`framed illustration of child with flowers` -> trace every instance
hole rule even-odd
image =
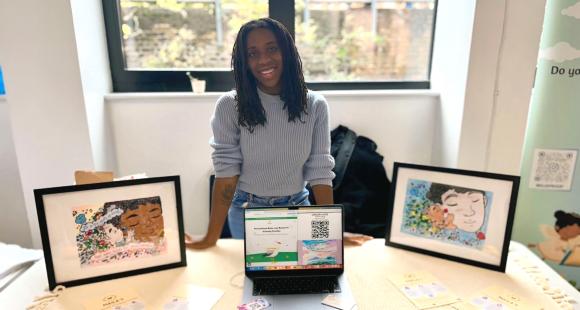
[[[519,177],[500,174],[400,163],[395,163],[393,173],[392,203],[390,205],[386,234],[386,244],[388,245],[504,272],[519,185]]]
[[[58,285],[73,286],[166,269],[185,266],[184,233],[179,180],[178,176],[163,177],[49,188],[34,190],[49,284],[51,290]]]

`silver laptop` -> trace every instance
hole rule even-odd
[[[321,303],[330,293],[342,301],[354,301],[344,274],[343,227],[343,210],[341,205],[327,205],[325,206],[305,206],[248,208],[244,210],[245,232],[244,244],[245,260],[245,276],[243,303],[248,303],[259,297],[265,298],[272,305],[270,309],[333,309]]]

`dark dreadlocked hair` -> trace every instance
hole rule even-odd
[[[287,29],[278,21],[268,18],[262,18],[248,22],[241,27],[238,33],[234,44],[231,63],[234,72],[236,92],[236,106],[238,113],[238,124],[252,132],[257,125],[263,125],[267,122],[264,110],[256,89],[258,83],[250,70],[247,60],[247,36],[253,29],[264,28],[270,30],[275,36],[282,54],[283,66],[281,77],[281,92],[280,97],[284,103],[283,108],[288,110],[288,121],[293,122],[297,119],[302,122],[302,113],[307,114],[307,89],[304,79],[301,60],[293,39]]]

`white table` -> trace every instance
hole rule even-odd
[[[580,309],[580,293],[524,246],[515,242],[511,242],[506,273],[502,273],[416,253],[385,246],[384,239],[375,239],[359,247],[345,247],[345,266],[347,276],[360,309],[414,309],[414,307],[387,278],[390,274],[412,271],[425,270],[431,273],[459,297],[467,297],[492,285],[503,287],[524,298],[541,309]],[[82,309],[82,300],[96,298],[123,288],[131,287],[153,309],[160,309],[162,304],[174,293],[189,284],[218,288],[224,291],[224,295],[213,309],[233,309],[241,301],[243,277],[243,242],[239,240],[223,239],[214,248],[202,251],[187,251],[188,267],[163,271],[69,288],[51,305],[51,309]],[[47,288],[47,280],[44,262],[39,261],[23,274],[0,294],[0,309],[23,309],[32,301],[33,297]]]

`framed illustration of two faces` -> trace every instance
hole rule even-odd
[[[186,266],[184,235],[179,176],[162,177],[40,189],[34,191],[50,290],[58,285],[73,286],[172,268]]]
[[[392,246],[499,271],[505,271],[507,256],[519,185],[519,177],[515,176],[401,163],[395,163],[393,173],[392,201],[386,228],[386,244]]]

